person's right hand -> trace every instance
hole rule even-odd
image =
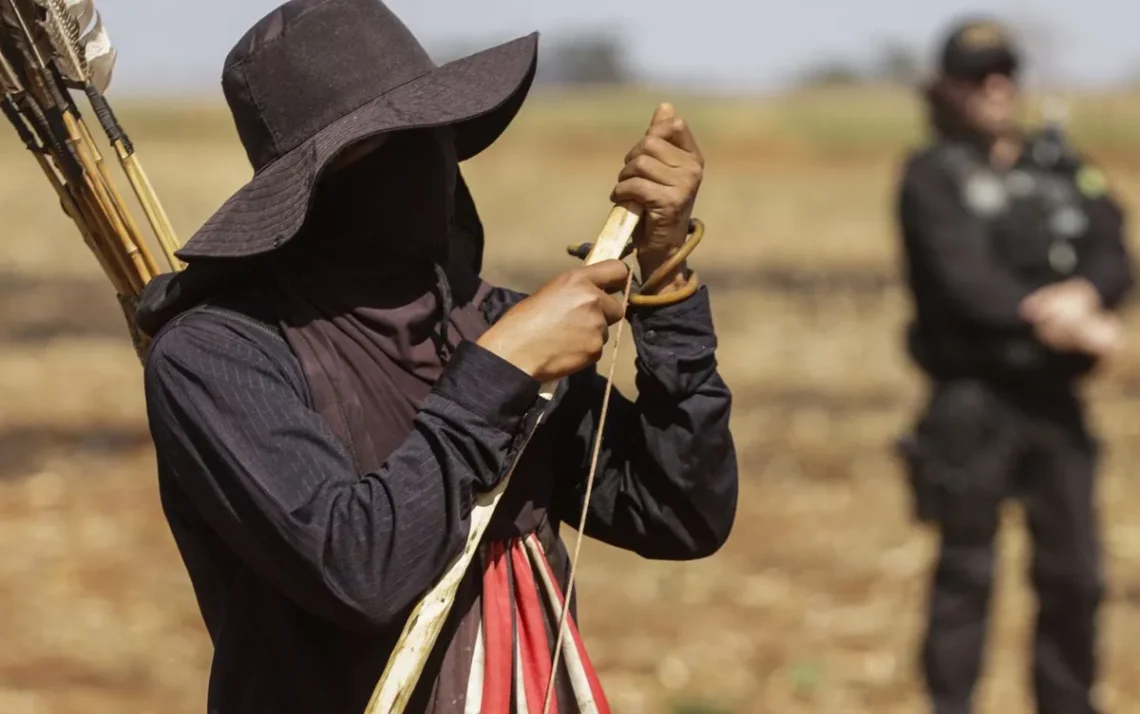
[[[562,378],[594,364],[599,360],[608,337],[608,327],[625,317],[620,300],[607,292],[623,288],[630,270],[622,261],[610,260],[568,271],[558,276],[507,312],[478,339],[477,343],[543,383]]]
[[[1081,352],[1097,358],[1105,358],[1118,349],[1122,338],[1119,320],[1102,308],[1099,295],[1090,282],[1080,278],[1076,278],[1040,289],[1023,302],[1021,310],[1023,317],[1033,324],[1035,334],[1042,343],[1056,350],[1064,352]]]

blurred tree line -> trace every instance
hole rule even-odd
[[[618,34],[603,30],[583,30],[544,38],[540,45],[538,71],[536,77],[536,84],[559,85],[617,85],[631,83],[635,78],[629,62],[623,39]],[[487,43],[454,43],[444,48],[436,59],[441,63],[464,56],[485,47]]]
[[[874,84],[914,87],[928,75],[936,58],[937,47],[920,47],[898,39],[876,42],[867,62],[847,57],[829,58],[809,65],[793,79],[794,84],[803,87],[834,86]],[[1055,85],[1064,81],[1059,65],[1065,49],[1062,31],[1046,18],[1031,12],[1022,12],[995,18],[1010,30],[1023,56],[1023,74],[1026,84],[1032,86]],[[945,31],[956,18],[948,18],[940,33]]]
[[[899,38],[867,42],[870,48],[859,57],[843,56],[828,57],[807,64],[790,78],[790,85],[801,87],[880,85],[913,87],[927,77],[934,61],[936,48]],[[630,83],[639,79],[631,65],[624,40],[619,34],[603,28],[585,28],[552,36],[546,35],[540,45],[540,61],[536,83],[551,85],[617,85]],[[1042,16],[1023,11],[998,19],[1011,29],[1025,57],[1025,79],[1028,85],[1052,85],[1064,80],[1058,68],[1065,48],[1061,30]],[[439,60],[446,61],[468,54],[485,46],[486,42],[455,44],[446,47]],[[956,19],[949,16],[945,24],[947,28]]]
[[[829,58],[807,66],[795,79],[794,84],[806,87],[876,84],[914,86],[924,77],[925,69],[922,55],[912,47],[900,42],[888,42],[881,46],[869,63],[843,58]]]
[[[598,32],[555,38],[549,45],[540,61],[536,81],[544,84],[565,85],[612,85],[629,83],[634,79],[623,42],[616,34]]]

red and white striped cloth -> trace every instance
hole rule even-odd
[[[448,648],[428,711],[434,714],[542,714],[551,672],[558,622],[563,607],[563,593],[538,537],[534,534],[488,544],[481,549],[482,580],[479,595]],[[572,617],[568,616],[550,714],[610,714],[609,705]]]

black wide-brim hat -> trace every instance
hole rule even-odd
[[[255,257],[275,250],[293,238],[305,223],[318,181],[331,161],[354,144],[389,132],[453,125],[459,161],[471,158],[492,144],[515,118],[533,82],[537,59],[537,32],[437,67],[403,22],[380,0],[292,0],[270,13],[247,32],[230,53],[223,74],[223,89],[240,137],[255,171],[251,180],[227,200],[176,254],[189,264],[199,259]]]

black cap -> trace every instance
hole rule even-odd
[[[991,74],[1001,74],[1015,76],[1019,68],[1019,54],[1008,32],[998,23],[990,19],[974,18],[962,22],[955,26],[943,45],[940,64],[942,74],[950,78],[968,80],[980,80]]]

